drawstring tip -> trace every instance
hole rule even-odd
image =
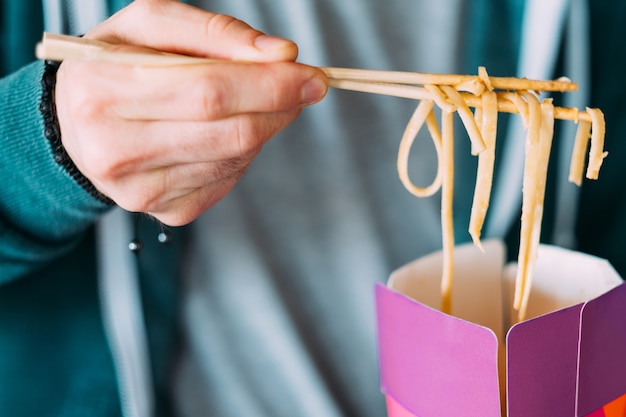
[[[130,241],[128,247],[130,251],[136,254],[137,254],[141,251],[142,247],[142,242],[138,239],[134,239]]]
[[[129,242],[128,246],[129,250],[135,254],[139,254],[143,247],[142,241],[138,238],[139,230],[139,214],[135,213],[134,217],[133,228],[133,234],[134,238]],[[160,227],[160,231],[157,235],[157,241],[161,244],[167,244],[171,243],[174,237],[172,232],[163,224],[159,223]]]
[[[167,244],[171,242],[173,240],[173,236],[171,232],[168,230],[164,229],[157,235],[157,239],[159,243],[163,244]]]

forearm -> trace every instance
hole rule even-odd
[[[67,252],[87,227],[109,207],[99,202],[86,192],[53,158],[51,148],[44,134],[44,122],[39,110],[42,89],[40,82],[43,71],[43,63],[34,63],[0,81],[0,182],[0,283],[42,267],[51,260]]]

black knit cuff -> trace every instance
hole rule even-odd
[[[62,143],[60,129],[57,117],[54,93],[56,82],[56,75],[61,62],[54,61],[46,61],[44,71],[41,82],[42,88],[40,111],[43,117],[44,125],[44,135],[49,142],[55,162],[65,169],[68,174],[86,191],[97,200],[108,205],[115,205],[114,201],[96,189],[94,185],[81,173],[67,153]]]

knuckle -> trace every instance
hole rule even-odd
[[[251,117],[240,117],[236,127],[237,149],[236,154],[239,159],[252,154],[255,154],[263,141],[263,137],[264,135],[260,126]]]
[[[215,14],[207,17],[205,26],[207,35],[210,37],[216,35],[222,34],[227,32],[233,27],[237,26],[241,23],[239,20],[232,16],[224,14]]]
[[[98,120],[106,113],[108,108],[106,100],[95,98],[88,88],[75,88],[72,92],[71,101],[69,105],[73,120],[81,120],[85,121]]]
[[[153,185],[141,184],[141,186],[130,189],[130,187],[126,187],[122,184],[120,184],[118,192],[119,198],[114,199],[119,206],[131,212],[144,213],[149,213],[158,209],[158,205],[159,197],[161,194]]]
[[[104,85],[102,80],[99,75],[93,74],[99,70],[94,70],[92,65],[81,63],[68,63],[64,62],[60,67],[55,92],[55,99],[58,111],[68,110],[66,113],[70,115],[73,120],[83,120],[88,121],[101,119],[103,114],[109,113],[111,98],[110,90]]]
[[[217,120],[227,115],[228,111],[227,101],[229,97],[226,84],[218,82],[211,78],[204,79],[204,81],[202,86],[196,90],[199,92],[200,96],[201,109],[203,117],[207,120]]]
[[[98,140],[92,140],[82,147],[82,154],[81,163],[85,168],[87,176],[92,176],[100,182],[107,183],[114,183],[122,177],[122,173],[125,163],[116,152],[112,151],[105,143],[104,145]]]
[[[238,122],[235,129],[237,149],[236,152],[237,156],[251,159],[259,153],[265,143],[269,141],[274,135],[285,127],[289,123],[296,118],[300,111],[301,110],[284,112],[270,116],[264,117],[243,116],[238,118]]]
[[[72,117],[76,126],[85,130],[91,130],[92,125],[93,126],[101,125],[103,118],[106,118],[105,114],[108,112],[105,104],[99,102],[95,102],[92,100],[86,99],[75,103],[72,112]]]

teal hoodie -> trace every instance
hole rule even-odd
[[[0,1],[0,34],[1,72],[6,75],[0,82],[1,111],[0,116],[0,176],[2,183],[0,191],[0,416],[120,416],[122,411],[116,373],[101,314],[97,281],[93,224],[109,207],[92,198],[53,160],[51,150],[43,134],[43,122],[38,109],[41,95],[42,62],[34,62],[34,47],[43,31],[41,0]],[[157,285],[145,286],[144,308],[154,313],[147,328],[155,368],[165,369],[165,352],[175,337],[168,333],[173,327],[176,291],[168,286],[168,268],[163,268],[163,280]],[[159,253],[159,248],[146,251],[162,259],[177,255],[174,247]],[[161,415],[168,415],[167,396],[161,395],[159,407]],[[126,1],[109,1],[110,12],[123,6]],[[165,372],[154,370],[155,381],[165,381]],[[147,252],[142,261],[155,266]],[[150,228],[155,226],[149,222],[141,222]]]

